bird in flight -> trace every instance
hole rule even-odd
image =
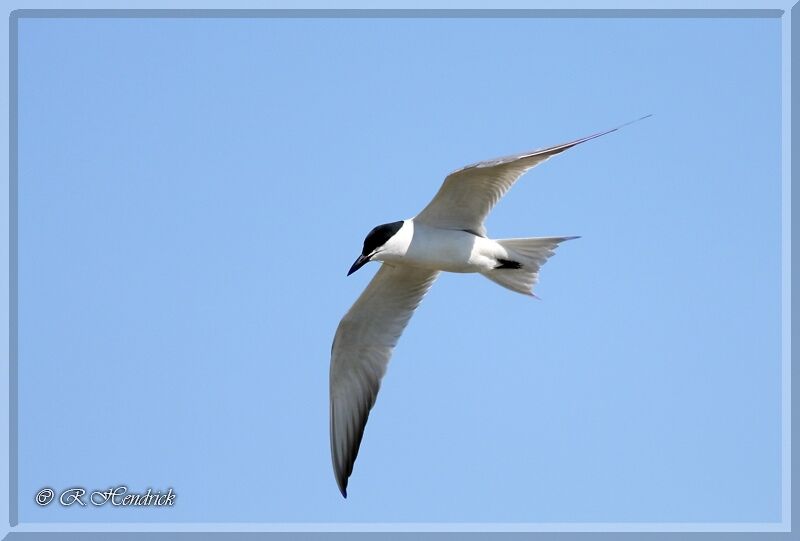
[[[382,265],[367,287],[339,323],[332,345],[330,372],[330,445],[335,478],[342,494],[346,499],[348,480],[352,472],[370,410],[373,406],[393,349],[414,311],[441,271],[464,273],[478,273],[512,291],[533,296],[532,288],[537,281],[539,270],[561,242],[577,238],[573,236],[500,239],[489,239],[483,222],[494,206],[526,171],[567,149],[609,133],[650,115],[612,129],[559,145],[469,165],[448,175],[432,201],[414,218],[378,225],[365,238],[362,251],[348,272],[348,276],[370,261],[381,261]]]

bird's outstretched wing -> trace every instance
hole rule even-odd
[[[615,131],[633,122],[647,118],[647,116],[609,130],[555,146],[469,165],[448,175],[440,189],[432,200],[413,220],[439,228],[467,230],[482,236],[486,235],[484,220],[494,206],[526,171],[551,157],[579,144]]]
[[[369,413],[373,405],[394,347],[416,308],[436,278],[438,271],[383,263],[371,282],[340,322],[333,341],[330,372],[330,431],[332,462],[338,486],[345,497],[348,479],[352,471]]]

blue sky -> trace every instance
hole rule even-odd
[[[777,19],[22,19],[19,24],[19,496],[21,521],[388,522],[752,522],[780,520],[780,24]],[[567,141],[649,113],[654,117],[559,155],[523,178],[486,221],[491,237],[575,235],[542,270],[537,302],[472,275],[442,275],[416,314],[397,348],[366,430],[346,501],[338,494],[329,463],[327,393],[330,346],[335,326],[376,270],[375,263],[346,279],[344,275],[373,225],[413,216],[431,198],[448,172],[470,162]],[[179,497],[172,509],[37,508],[32,497],[40,487],[103,489],[121,483],[139,491],[172,487]]]

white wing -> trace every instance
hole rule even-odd
[[[347,481],[352,471],[369,413],[373,405],[393,349],[417,306],[436,278],[438,271],[383,263],[371,282],[340,322],[333,341],[330,374],[330,431],[332,460],[336,479],[343,496],[346,496]]]
[[[432,200],[413,220],[440,228],[466,230],[482,236],[487,235],[483,221],[495,205],[525,172],[549,158],[581,143],[615,131],[631,123],[629,122],[613,129],[552,147],[482,162],[467,166],[448,175],[440,189]]]

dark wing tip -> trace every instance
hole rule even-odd
[[[339,488],[340,492],[345,499],[347,498],[347,494],[348,474],[344,473],[346,472],[338,469],[335,470],[335,476],[338,488]]]
[[[375,402],[379,387],[379,383],[374,389],[370,389],[361,408],[358,413],[358,420],[355,426],[355,433],[353,434],[342,460],[339,454],[340,452],[338,444],[332,440],[331,446],[335,478],[340,491],[343,497],[347,499],[347,487],[350,476],[353,470],[355,461],[357,457],[371,409]],[[335,416],[332,409],[331,416],[331,432],[332,438],[335,433]],[[332,402],[332,408],[336,407]]]
[[[453,172],[449,176],[468,170],[482,168],[492,167],[509,163],[520,159],[541,156],[550,157],[561,153],[569,149],[586,142],[620,130],[622,128],[653,116],[653,114],[648,114],[639,118],[630,121],[607,130],[554,146],[543,148],[520,154],[516,154],[494,159],[471,164]]]
[[[597,133],[563,144],[536,152],[535,154],[557,154],[580,144],[620,130],[622,128],[653,116],[653,114],[648,114],[644,116],[617,126],[611,129]]]
[[[334,476],[340,492],[345,499],[347,498],[347,489],[348,479],[350,474],[347,470],[348,468],[342,466],[337,453],[333,444],[332,443]]]

